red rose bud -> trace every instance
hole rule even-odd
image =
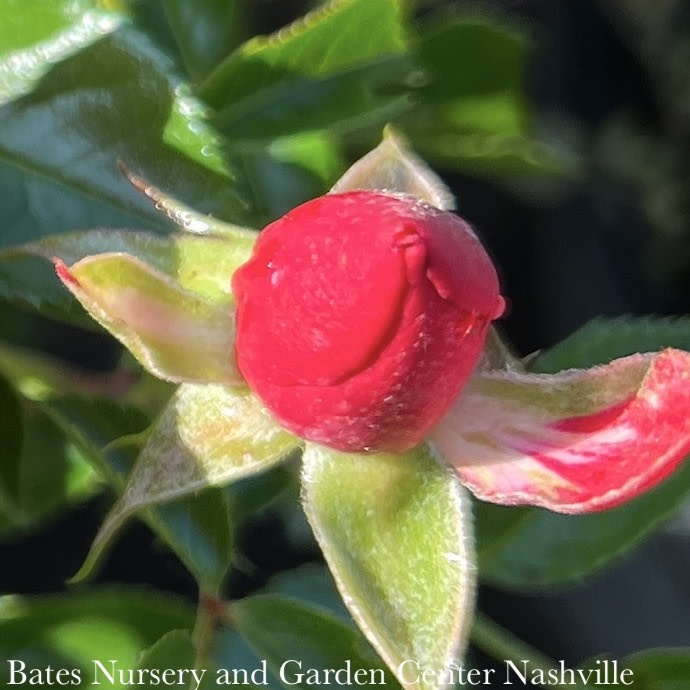
[[[239,369],[252,389],[285,428],[302,437],[343,451],[403,451],[417,444],[448,409],[476,365],[491,321],[502,314],[504,307],[494,266],[471,229],[458,217],[407,197],[367,191],[326,195],[297,207],[260,233],[252,258],[235,272],[232,285],[237,302],[237,348]]]

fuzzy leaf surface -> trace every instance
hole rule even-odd
[[[172,381],[197,381],[242,383],[242,378],[235,363],[234,322],[230,303],[213,304],[137,258],[122,252],[88,256],[69,268],[60,261],[56,261],[56,270],[63,283],[81,303],[91,316],[122,342],[145,368],[158,377]]]
[[[300,441],[277,426],[252,393],[244,388],[229,388],[219,385],[182,384],[178,389],[151,430],[130,476],[121,498],[104,522],[76,579],[81,579],[89,573],[114,534],[128,517],[139,510],[192,495],[209,486],[220,486],[263,471],[280,461],[300,445]],[[171,508],[166,505],[160,515],[165,516]]]
[[[379,454],[344,454],[309,444],[304,454],[303,497],[305,511],[345,603],[363,632],[393,672],[398,673],[402,661],[415,658],[422,668],[441,668],[459,658],[463,652],[474,603],[474,558],[471,532],[468,524],[469,500],[452,473],[434,460],[425,449],[417,449],[401,455]],[[440,686],[433,680],[408,685],[428,690]],[[399,676],[401,683],[413,679]]]
[[[234,514],[230,515],[230,499],[225,489],[210,489],[200,494],[196,493],[144,511],[142,518],[148,525],[176,554],[207,592],[216,592],[226,574],[233,555],[234,535]],[[127,478],[135,464],[138,449],[144,441],[150,420],[136,408],[98,399],[72,396],[65,396],[47,401],[41,407],[76,446],[82,449],[86,457],[100,475],[119,493],[123,491]],[[96,563],[98,552],[80,572],[79,579],[88,576]]]
[[[361,189],[380,190],[408,194],[443,210],[452,210],[455,206],[454,197],[448,188],[430,167],[410,150],[405,141],[389,128],[384,132],[383,142],[350,167],[331,189],[332,194]]]

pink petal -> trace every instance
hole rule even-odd
[[[507,505],[530,504],[565,513],[591,512],[609,508],[633,498],[667,477],[690,451],[690,353],[670,348],[659,353],[629,356],[589,370],[571,370],[552,375],[535,375],[506,371],[478,371],[429,438],[457,470],[464,484],[483,500]]]

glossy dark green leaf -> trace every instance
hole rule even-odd
[[[407,38],[404,25],[403,4],[400,0],[330,0],[317,9],[270,36],[259,36],[252,38],[231,55],[211,74],[202,87],[202,95],[216,108],[223,108],[246,98],[253,93],[260,92],[281,81],[287,76],[300,75],[332,75],[364,62],[386,55],[402,54],[407,48]],[[377,31],[370,31],[374,25]]]
[[[66,189],[62,185],[19,168],[10,162],[0,162],[0,194],[3,200],[3,228],[0,234],[0,249],[35,241],[47,236],[87,228],[137,228],[144,222],[139,214],[115,207],[103,201]],[[165,230],[170,225],[161,214],[157,219],[152,217],[149,226],[158,232]]]
[[[638,352],[654,352],[669,346],[690,351],[690,318],[632,317],[619,318],[598,318],[591,321],[553,347],[540,353],[530,364],[530,370],[542,373],[554,373],[560,370],[574,367],[585,368]]]
[[[233,620],[238,630],[260,657],[267,660],[268,667],[285,685],[306,688],[316,685],[329,685],[334,688],[352,686],[355,677],[363,684],[371,683],[381,687],[398,688],[398,684],[383,666],[361,635],[353,628],[326,611],[291,599],[274,595],[256,595],[234,603],[232,610]],[[326,669],[343,669],[340,675],[326,679],[323,674]],[[310,682],[308,673],[312,674]]]
[[[604,512],[577,516],[557,515],[547,511],[529,508],[509,508],[481,503],[477,504],[476,519],[480,576],[486,581],[503,588],[525,590],[562,585],[584,577],[603,567],[614,558],[632,547],[642,538],[657,528],[687,501],[690,491],[690,463],[686,460],[673,475],[652,490],[622,506]],[[540,354],[529,366],[538,372],[553,372],[569,368],[586,368],[639,351],[655,351],[667,346],[690,348],[690,328],[686,319],[634,318],[598,319],[585,326],[552,349]]]
[[[234,49],[242,38],[245,31],[245,17],[246,9],[239,0],[197,0],[193,3],[183,0],[163,0],[163,5],[168,22],[175,37],[187,71],[192,81],[200,81],[224,58]]]
[[[75,53],[116,29],[125,20],[123,14],[105,8],[104,4],[91,0],[72,2],[68,0],[29,0],[19,3],[9,0],[1,0],[0,9],[3,19],[0,29],[0,104],[30,90],[36,82],[47,73],[53,64]]]
[[[158,506],[146,512],[143,517],[156,534],[164,540],[177,555],[197,581],[204,592],[212,594],[218,593],[234,558],[234,522],[231,511],[231,505],[227,495],[222,489],[210,488],[199,494]]]
[[[412,105],[404,82],[412,68],[407,59],[385,57],[331,76],[313,77],[298,75],[283,79],[270,87],[270,92],[255,98],[248,98],[219,111],[212,123],[229,139],[233,150],[251,149],[275,138],[328,127],[337,132],[346,132],[370,126],[380,126],[406,112]]]
[[[259,141],[278,136],[328,127],[342,127],[382,121],[407,107],[407,88],[403,84],[410,67],[401,56],[408,50],[403,4],[397,0],[333,0],[273,36],[252,38],[220,64],[202,85],[201,96],[217,110],[216,124],[228,137],[233,146],[242,141]]]
[[[237,195],[232,175],[218,149],[219,139],[204,122],[204,110],[174,74],[170,59],[151,45],[148,39],[134,28],[123,26],[119,30],[52,67],[51,71],[32,92],[0,108],[0,158],[61,185],[72,193],[85,194],[117,208],[134,212],[145,222],[160,223],[155,211],[132,190],[117,168],[118,159],[163,189],[182,193],[188,203],[203,211],[237,221],[247,216],[247,206]]]
[[[112,685],[93,661],[98,660],[110,671],[112,659],[116,669],[135,669],[143,651],[171,629],[190,629],[193,624],[194,611],[192,606],[170,595],[148,591],[138,591],[130,587],[126,589],[108,589],[35,597],[10,595],[0,598],[0,642],[5,658],[25,660],[28,667],[40,659],[42,663],[36,667],[44,670],[51,661],[58,668],[77,669],[84,687],[90,687],[98,672],[100,684],[124,690],[128,684],[120,682],[118,677]],[[0,680],[4,687],[9,687],[8,665],[4,663],[0,665]],[[34,685],[48,686],[45,674],[42,682]]]

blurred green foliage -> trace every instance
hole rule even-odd
[[[353,159],[378,142],[383,126],[390,121],[433,166],[490,179],[526,195],[543,187],[574,190],[593,159],[639,192],[640,206],[656,231],[655,256],[668,276],[688,268],[690,253],[687,229],[688,157],[623,117],[594,133],[601,145],[592,152],[572,149],[539,128],[524,79],[535,38],[526,21],[473,4],[441,3],[438,11],[399,0],[338,0],[272,35],[254,38],[256,15],[243,0],[155,0],[128,3],[118,0],[0,0],[0,407],[0,539],[16,541],[88,499],[121,488],[137,452],[138,436],[162,410],[171,390],[146,378],[103,335],[78,358],[73,345],[87,338],[81,329],[67,332],[71,363],[44,353],[58,327],[51,319],[81,327],[94,327],[58,283],[47,260],[20,246],[67,231],[120,226],[169,234],[175,226],[130,185],[118,169],[118,162],[199,212],[229,223],[257,229],[301,201],[325,192]],[[34,598],[11,594],[0,599],[0,657],[23,659],[32,666],[81,667],[85,685],[92,658],[115,659],[132,667],[193,665],[192,610],[170,595],[122,588],[85,589]],[[587,575],[627,549],[688,498],[690,475],[686,468],[666,484],[633,503],[606,514],[576,518],[483,505],[477,507],[480,575],[497,587],[525,589],[560,584]],[[285,570],[266,594],[252,595],[236,606],[236,619],[225,619],[206,654],[220,666],[238,668],[266,657],[274,670],[278,660],[308,649],[312,668],[325,668],[353,658],[365,669],[380,663],[341,609],[328,577],[318,571],[319,586],[300,588],[305,572]],[[278,506],[283,528],[309,540],[295,513],[295,474],[281,467],[262,477],[148,509],[142,517],[206,590],[221,591],[225,580],[246,569],[237,535],[267,505]],[[688,323],[649,319],[642,321],[600,320],[537,359],[534,367],[543,371],[597,363],[641,349],[688,345]],[[682,87],[661,91],[680,143],[688,141],[687,44],[674,34],[673,50],[661,52],[644,29],[650,15],[665,29],[671,11],[645,14],[647,3],[601,2],[657,74]],[[636,673],[662,680],[639,687],[670,688],[687,676],[688,652],[656,652],[632,659]]]

